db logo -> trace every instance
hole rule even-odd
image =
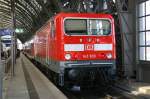
[[[94,48],[93,44],[85,44],[85,50],[91,51],[89,50],[94,50]]]

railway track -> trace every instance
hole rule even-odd
[[[115,84],[117,85],[113,85],[109,86],[106,88],[105,89],[99,88],[98,87],[94,89],[81,90],[77,92],[76,91],[62,90],[63,93],[67,96],[68,96],[69,99],[149,99],[148,97],[142,96],[141,95],[137,96],[133,94],[132,93],[129,88],[124,88],[126,87],[120,84]]]
[[[62,93],[63,91],[65,95],[68,96],[69,99],[137,99],[137,98],[130,94],[124,90],[124,91],[121,89],[119,89],[119,90],[113,87],[110,87],[106,90],[105,88],[104,90],[100,88],[92,89],[93,90],[89,89],[88,91],[88,89],[83,91],[77,92],[66,90],[62,90]],[[121,90],[123,91],[120,91]]]

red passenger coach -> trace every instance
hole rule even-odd
[[[115,63],[116,57],[115,38],[114,21],[111,15],[107,14],[101,14],[79,13],[60,13],[53,17],[42,27],[37,31],[35,36],[34,39],[34,50],[35,60],[43,64],[49,68],[53,74],[55,74],[56,81],[59,81],[59,85],[63,86],[64,85],[69,83],[73,84],[80,84],[81,82],[94,81],[97,79],[99,79],[102,75],[100,71],[104,71],[106,75],[110,78],[113,78],[115,74],[116,68]]]

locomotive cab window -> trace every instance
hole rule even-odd
[[[87,20],[85,19],[68,19],[66,20],[65,21],[65,33],[67,33],[69,35],[86,35],[87,33]]]
[[[69,35],[109,35],[111,32],[111,25],[110,21],[102,19],[66,19],[64,23],[65,31],[66,34]]]
[[[88,26],[90,27],[89,30],[91,32],[88,32],[92,35],[109,35],[111,33],[110,22],[106,20],[94,19],[93,19],[89,21],[90,25]]]

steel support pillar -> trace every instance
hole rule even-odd
[[[120,28],[122,43],[122,65],[123,63],[122,67],[124,74],[124,76],[131,77],[135,76],[134,75],[133,70],[134,72],[133,64],[134,66],[134,56],[133,54],[135,49],[133,48],[134,44],[133,46],[133,41],[135,40],[133,34],[134,36],[134,27],[133,23],[134,17],[133,12],[134,6],[133,8],[134,4],[134,0],[116,0],[117,10],[118,16],[119,14]]]
[[[1,36],[0,34],[0,99],[2,99],[2,95],[3,83],[3,67],[1,55],[2,51],[1,49],[2,49]]]
[[[11,0],[11,9],[12,23],[12,29],[13,31],[11,35],[11,55],[12,61],[11,62],[12,64],[11,73],[13,77],[15,73],[14,71],[16,59],[16,54],[15,56],[16,52],[16,38],[15,31],[16,25],[15,12],[15,0]]]

